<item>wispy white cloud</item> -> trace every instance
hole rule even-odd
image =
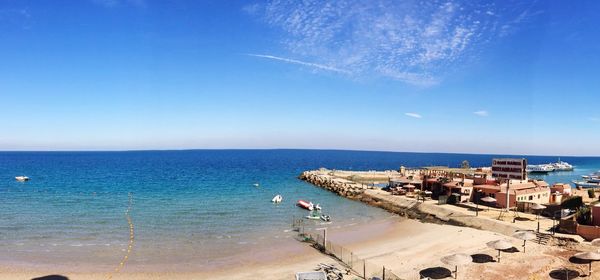
[[[309,67],[316,69],[336,72],[340,73],[349,74],[350,72],[345,70],[330,66],[321,64],[302,61],[293,59],[275,56],[271,55],[259,54],[246,54],[246,55],[255,57],[264,58],[295,64],[301,65]]]
[[[474,114],[481,117],[485,117],[489,116],[489,112],[485,110],[478,110],[480,111],[476,111],[472,113]]]
[[[117,7],[123,5],[131,5],[135,7],[142,8],[146,7],[147,4],[145,0],[90,0],[94,3],[101,6],[108,8],[112,8]]]
[[[421,119],[422,117],[422,115],[415,113],[411,113],[409,112],[404,114],[409,117]]]
[[[281,43],[293,56],[303,61],[309,61],[337,69],[343,69],[355,77],[384,77],[419,86],[432,86],[441,82],[446,74],[474,56],[501,31],[499,27],[514,21],[509,25],[516,26],[524,19],[517,20],[503,15],[506,11],[491,3],[477,3],[473,1],[439,0],[429,1],[399,1],[389,0],[355,1],[345,0],[331,1],[309,0],[302,1],[284,0],[272,0],[266,3],[256,3],[243,7],[247,14],[258,17],[267,24],[282,31]]]
[[[18,8],[20,9],[15,8],[3,9],[0,8],[0,23],[4,26],[9,25],[18,26],[24,29],[30,29],[32,22],[32,16],[27,8]]]

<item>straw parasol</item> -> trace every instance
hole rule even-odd
[[[525,254],[525,249],[526,241],[528,240],[532,240],[536,238],[536,234],[530,231],[520,231],[513,234],[513,237],[523,240],[523,251]]]
[[[474,260],[473,259],[470,255],[464,254],[462,254],[458,253],[460,254],[455,254],[443,257],[441,260],[444,263],[450,265],[454,265],[455,267],[455,271],[454,269],[455,277],[453,278],[457,279],[458,266],[470,263]]]
[[[597,238],[593,240],[591,242],[592,247],[593,246],[600,246],[600,238]]]
[[[513,245],[509,242],[505,240],[495,240],[497,241],[492,241],[487,243],[487,246],[498,251],[498,258],[497,256],[498,262],[500,262],[500,258],[501,250],[505,250],[513,247]]]
[[[546,206],[539,204],[535,203],[530,209],[537,210],[536,216],[537,214],[537,231],[539,234],[540,224],[539,219],[539,215],[541,210],[546,209]]]
[[[496,202],[496,199],[492,197],[488,196],[480,199],[482,200],[480,201],[484,201],[484,202],[488,203],[492,203]],[[488,205],[488,212],[490,208],[489,204]]]
[[[592,262],[595,261],[599,261],[600,259],[600,253],[592,252],[581,252],[583,253],[578,253],[573,256],[578,259],[583,260],[589,261],[589,271],[588,276],[591,276],[592,270]]]

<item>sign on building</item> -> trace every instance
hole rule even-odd
[[[502,158],[500,159],[493,159],[492,166],[492,176],[495,178],[500,179],[527,180],[527,170],[526,172],[527,164],[527,160],[523,158],[519,159],[509,158]]]

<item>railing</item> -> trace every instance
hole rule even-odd
[[[303,241],[311,243],[314,247],[327,254],[337,259],[343,263],[357,275],[363,279],[400,280],[402,279],[397,276],[389,269],[385,268],[385,266],[371,262],[358,256],[352,251],[342,246],[326,240],[324,236],[318,233],[310,232],[312,233],[299,233],[299,234]]]

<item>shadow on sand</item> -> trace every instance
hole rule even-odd
[[[577,271],[569,269],[558,269],[551,271],[549,274],[550,278],[555,279],[564,280],[573,279],[578,277],[582,275]]]
[[[475,254],[470,256],[472,257],[474,263],[483,263],[496,262],[492,256],[485,254]]]
[[[443,279],[448,277],[452,277],[452,273],[449,269],[442,267],[431,267],[433,268],[428,268],[420,271],[419,273],[421,278],[439,279]]]
[[[514,247],[508,248],[510,249],[501,250],[502,252],[507,253],[515,253],[520,252],[517,248],[513,246]]]
[[[571,263],[578,264],[589,264],[590,262],[589,260],[585,260],[577,258],[573,256],[574,257],[570,257],[569,260]]]
[[[46,275],[48,276],[44,276],[31,279],[32,280],[68,280],[70,279],[66,277],[61,275]]]

